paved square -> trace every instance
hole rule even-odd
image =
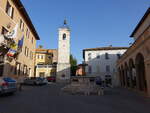
[[[93,96],[71,95],[60,92],[61,85],[51,84],[44,86],[25,86],[23,91],[22,92],[18,92],[11,96],[1,97],[0,98],[0,113],[150,113],[150,99],[140,96],[133,92],[129,92],[128,90],[124,89],[112,89],[106,92],[107,94],[103,96]]]

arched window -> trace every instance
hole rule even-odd
[[[64,32],[63,36],[63,40],[66,40],[66,34]]]
[[[88,71],[91,75],[92,71],[92,68],[89,64],[88,69]]]
[[[105,53],[105,59],[109,59],[109,54],[107,53]]]

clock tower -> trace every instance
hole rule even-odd
[[[63,26],[59,28],[58,33],[59,31],[58,35],[59,33],[58,40],[58,59],[57,70],[57,74],[56,79],[59,83],[60,80],[60,82],[63,81],[61,82],[65,81],[63,82],[70,80],[70,29],[68,25],[67,26],[67,22],[65,19],[64,22]]]

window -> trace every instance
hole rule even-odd
[[[105,53],[105,59],[109,59],[109,54],[107,53]]]
[[[13,18],[14,10],[14,9],[10,4],[8,1],[6,7],[6,12],[8,15],[9,16],[12,18]]]
[[[20,71],[21,65],[22,64],[18,63],[16,64],[17,70],[17,75],[20,75],[21,69]]]
[[[88,66],[88,71],[91,75],[92,71],[92,67],[90,66]]]
[[[122,54],[117,54],[118,59],[120,59],[121,55]]]
[[[27,66],[25,64],[24,66],[24,74],[26,75],[28,72]]]
[[[30,32],[28,28],[27,27],[26,33],[26,37],[29,38],[30,34]]]
[[[26,57],[27,50],[27,47],[25,47],[25,53],[24,53]]]
[[[23,75],[27,74],[26,73],[26,70],[27,66],[25,65],[23,65]]]
[[[91,53],[88,53],[88,56],[91,56]]]
[[[101,56],[97,54],[97,57],[95,58],[99,59],[100,57]]]
[[[17,72],[17,64],[16,62],[15,67],[14,73],[16,76]]]
[[[26,70],[25,74],[27,75],[28,73],[28,69],[26,65],[26,69],[25,72]]]
[[[98,74],[100,71],[100,66],[98,65],[96,66],[97,70],[96,68]]]
[[[27,54],[26,54],[28,58],[29,54],[29,48],[27,48]]]
[[[29,48],[25,47],[25,56],[27,56],[28,58],[29,52]]]
[[[20,75],[21,69],[21,64],[17,62],[16,61],[14,74],[16,75]]]
[[[39,59],[39,55],[37,55],[38,60]]]
[[[0,65],[0,77],[3,76],[4,66],[5,65]]]
[[[28,73],[30,77],[32,70],[31,72],[31,68],[29,68],[29,72]]]
[[[91,53],[88,53],[88,60],[91,60]]]
[[[33,45],[33,36],[31,41],[32,43]]]
[[[41,59],[43,59],[43,55],[41,55]]]
[[[108,65],[106,65],[106,72],[110,72],[110,66]]]
[[[66,34],[64,32],[63,36],[63,40],[66,40]]]
[[[24,30],[24,24],[21,18],[20,21],[20,28],[23,32]]]
[[[2,31],[1,34],[3,34],[3,35],[7,33],[8,31],[6,28],[2,27]]]

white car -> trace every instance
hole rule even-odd
[[[0,94],[13,93],[17,91],[17,82],[13,79],[9,77],[1,77],[0,80]]]

